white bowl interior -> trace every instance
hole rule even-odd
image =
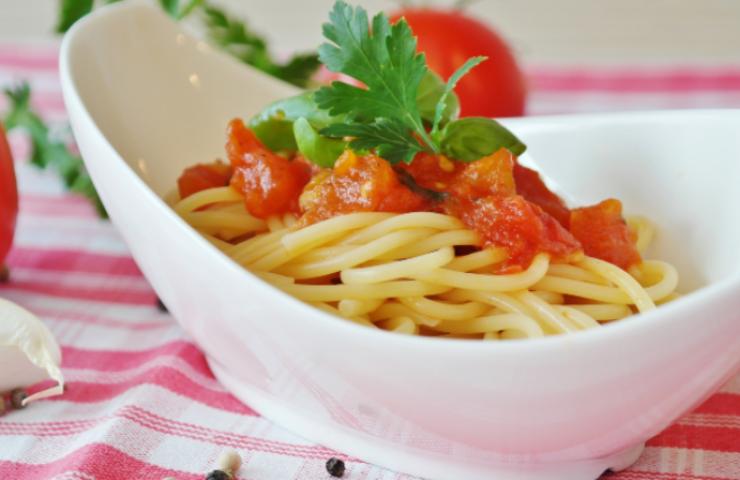
[[[646,215],[656,223],[659,230],[649,256],[673,262],[681,272],[681,289],[687,292],[737,273],[740,265],[740,187],[740,111],[683,111],[609,115],[526,118],[507,122],[529,147],[524,161],[535,164],[572,205],[590,204],[611,196],[623,200],[626,213]],[[117,20],[115,35],[95,35],[103,44],[79,45],[73,53],[84,58],[84,69],[76,78],[80,95],[104,134],[127,162],[158,195],[171,191],[182,168],[224,156],[225,125],[231,117],[249,117],[269,102],[294,93],[296,89],[243,66],[184,34],[162,14],[145,9],[133,9]],[[102,23],[87,28],[109,28]]]
[[[512,126],[529,146],[528,157],[572,206],[592,204],[608,197],[622,199],[625,213],[647,216],[657,225],[657,234],[648,256],[674,263],[681,276],[680,290],[687,292],[737,274],[740,267],[740,190],[740,136],[740,111],[685,111],[574,117],[551,119],[544,117],[531,126],[519,120]]]

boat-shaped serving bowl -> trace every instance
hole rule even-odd
[[[159,11],[137,3],[124,2],[99,11],[78,23],[64,40],[60,67],[66,106],[85,162],[108,212],[147,278],[175,317],[206,354],[215,375],[232,393],[268,418],[294,432],[358,458],[396,470],[433,479],[539,479],[592,480],[609,468],[624,468],[639,456],[643,443],[707,397],[738,369],[740,356],[740,111],[689,111],[527,118],[505,122],[529,147],[527,159],[574,202],[588,203],[612,196],[622,199],[628,212],[650,216],[660,228],[650,256],[673,262],[681,274],[680,289],[688,294],[651,312],[584,333],[530,341],[482,342],[420,338],[375,331],[338,319],[304,304],[265,283],[226,258],[185,223],[161,200],[185,166],[223,156],[226,124],[232,117],[249,117],[270,101],[294,93],[294,89],[236,62],[186,34]]]

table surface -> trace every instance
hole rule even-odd
[[[239,479],[327,479],[323,463],[334,454],[348,461],[347,480],[411,479],[407,475],[393,473],[343,456],[295,436],[264,419],[230,395],[214,379],[200,351],[169,316],[155,308],[155,296],[111,223],[98,219],[84,199],[64,193],[54,175],[34,170],[26,162],[30,146],[16,133],[10,137],[16,158],[22,200],[15,246],[8,260],[13,275],[10,283],[0,286],[0,295],[22,305],[39,315],[60,342],[63,352],[63,371],[69,385],[64,395],[0,417],[0,472],[3,478],[44,479],[158,479],[170,475],[180,479],[200,479],[223,450],[233,447],[245,461]],[[740,107],[740,68],[727,65],[702,69],[641,67],[579,68],[532,67],[528,71],[531,93],[528,109],[531,114],[649,108],[706,107]],[[740,479],[740,376],[735,377],[704,404],[649,441],[643,457],[628,470],[604,478],[626,480]],[[34,87],[34,105],[52,122],[62,122],[65,118],[56,69],[56,48],[47,46],[31,47],[0,43],[0,86],[25,77]]]

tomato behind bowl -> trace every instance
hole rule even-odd
[[[461,80],[455,90],[460,100],[462,116],[507,117],[524,115],[526,91],[524,77],[509,47],[503,39],[487,25],[456,10],[442,10],[427,8],[410,8],[401,10],[391,15],[392,23],[404,17],[417,37],[419,51],[425,53],[429,67],[445,79],[449,78],[469,57],[480,55],[488,56],[488,60],[477,66]]]
[[[12,156],[10,150],[2,125],[0,125],[0,269],[2,269],[7,254],[11,246],[14,233],[16,220],[18,209],[18,196]]]

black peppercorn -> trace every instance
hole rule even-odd
[[[10,398],[11,404],[15,409],[20,409],[24,408],[23,402],[28,396],[27,392],[22,389],[16,389],[11,392]]]
[[[231,480],[231,476],[225,472],[221,470],[214,470],[207,474],[207,475],[205,480]]]
[[[5,283],[9,281],[10,277],[10,272],[9,268],[5,265],[0,265],[0,283]]]
[[[168,310],[167,308],[159,297],[157,297],[156,305],[159,310],[163,312],[168,312]]]
[[[326,463],[326,468],[329,474],[334,477],[342,477],[345,472],[345,464],[342,460],[335,457],[331,457]]]

